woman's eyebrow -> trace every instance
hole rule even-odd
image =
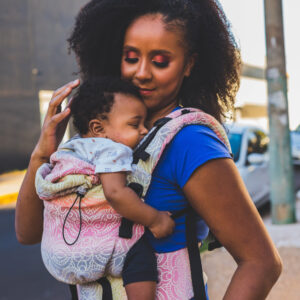
[[[125,45],[123,49],[123,51],[133,51],[139,53],[141,52],[136,48],[132,46],[126,45]]]
[[[169,51],[164,49],[156,49],[158,50],[153,50],[149,53],[151,53],[151,55],[163,54],[167,55],[171,55],[173,53]]]
[[[150,55],[155,55],[160,54],[171,55],[172,53],[172,52],[165,49],[155,49],[150,51]],[[125,52],[126,51],[133,51],[139,53],[140,53],[140,50],[137,48],[132,46],[126,45],[124,47]]]

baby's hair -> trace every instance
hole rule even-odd
[[[86,134],[89,129],[89,121],[95,118],[99,118],[105,119],[113,106],[115,93],[119,93],[127,95],[131,95],[136,98],[142,100],[138,90],[134,85],[129,82],[123,81],[116,77],[99,77],[97,78],[91,78],[86,80],[80,85],[73,98],[71,106],[71,110],[73,118],[73,123],[76,130],[81,134]]]

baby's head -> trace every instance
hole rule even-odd
[[[95,78],[84,81],[80,86],[73,98],[71,108],[74,126],[82,137],[99,137],[108,138],[114,141],[128,146],[133,149],[145,135],[148,131],[144,126],[147,110],[137,88],[129,83],[117,78],[103,77],[105,78]]]

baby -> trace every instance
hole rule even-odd
[[[174,223],[167,212],[158,211],[144,203],[132,189],[127,186],[126,174],[132,171],[132,150],[148,132],[144,125],[147,111],[137,89],[132,85],[119,79],[105,78],[96,78],[85,81],[79,88],[72,101],[71,108],[74,125],[79,134],[61,146],[51,157],[50,164],[44,165],[38,170],[36,178],[36,189],[45,206],[44,217],[44,230],[42,242],[42,255],[44,263],[51,274],[59,280],[69,284],[79,284],[79,294],[82,288],[87,295],[90,283],[106,275],[118,276],[122,275],[128,299],[136,299],[136,292],[140,290],[138,299],[154,299],[157,279],[156,258],[153,250],[143,235],[145,225],[157,239],[164,237],[172,232]],[[118,236],[122,216],[134,222],[131,239],[125,239]],[[125,260],[126,255],[131,247],[130,259]]]

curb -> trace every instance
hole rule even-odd
[[[0,205],[5,205],[10,204],[14,202],[16,202],[18,196],[18,192],[13,193],[4,195],[2,195],[0,197]]]
[[[15,170],[0,174],[0,209],[5,207],[8,206],[10,207],[15,205],[16,203],[19,191],[20,188],[26,172],[26,170]]]

